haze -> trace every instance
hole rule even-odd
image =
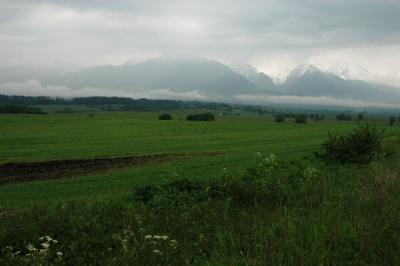
[[[400,87],[400,0],[361,0],[297,1],[293,0],[275,1],[224,1],[167,1],[155,0],[145,1],[109,0],[86,1],[68,0],[50,1],[0,0],[0,67],[10,67],[21,66],[66,72],[99,65],[118,65],[139,62],[164,54],[189,54],[216,60],[228,65],[237,64],[250,64],[273,78],[275,83],[282,82],[297,65],[307,62],[329,72],[344,73],[365,80]],[[15,86],[0,86],[3,92],[12,93]]]

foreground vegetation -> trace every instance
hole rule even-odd
[[[221,151],[223,156],[203,158],[116,170],[96,175],[0,186],[0,265],[90,264],[133,265],[264,265],[273,264],[308,265],[398,265],[400,261],[400,208],[399,129],[389,126],[384,134],[380,130],[386,122],[378,123],[379,130],[373,127],[349,134],[356,127],[356,123],[328,121],[297,124],[292,121],[276,124],[271,117],[221,118],[212,123],[184,121],[185,113],[175,112],[173,121],[158,121],[158,115],[153,113],[131,114],[123,113],[87,115],[9,116],[0,117],[5,128],[0,137],[2,161],[42,161],[51,159],[86,158],[96,155],[124,155],[128,150],[137,153],[155,153],[201,151]],[[356,147],[365,147],[353,138],[368,140],[375,139],[366,151],[349,154]],[[314,158],[313,151],[329,153],[333,150],[347,151],[330,156],[320,156],[322,160]],[[349,160],[366,152],[368,160]],[[328,132],[336,132],[347,137],[328,137]],[[345,154],[345,159],[341,160],[340,154]]]
[[[390,161],[376,162],[368,166],[335,166],[303,161],[283,162],[276,159],[274,155],[257,154],[255,165],[242,176],[230,175],[228,171],[218,178],[205,182],[186,180],[172,182],[162,186],[145,186],[139,188],[124,200],[107,200],[88,203],[77,201],[51,204],[47,207],[40,207],[18,212],[9,212],[2,210],[0,231],[1,261],[4,266],[17,263],[101,264],[177,265],[210,263],[214,265],[239,264],[264,265],[268,264],[315,265],[347,264],[378,265],[396,265],[400,264],[399,247],[400,229],[399,225],[400,213],[398,206],[400,199],[400,169]]]
[[[272,152],[283,160],[301,159],[306,156],[312,157],[313,151],[317,150],[327,137],[329,132],[341,134],[345,134],[358,125],[354,122],[342,122],[326,119],[322,122],[310,121],[306,124],[295,124],[293,119],[288,119],[283,123],[275,123],[273,117],[244,115],[237,117],[217,117],[214,123],[184,121],[189,112],[171,111],[174,121],[158,121],[159,113],[119,113],[115,112],[97,113],[91,118],[87,113],[36,115],[0,115],[1,132],[0,137],[0,163],[15,162],[30,162],[72,159],[88,159],[98,157],[108,157],[156,154],[218,152],[220,156],[206,157],[194,157],[190,159],[116,169],[89,175],[79,175],[69,178],[0,186],[0,206],[4,208],[21,209],[34,204],[47,206],[49,202],[73,200],[94,201],[100,198],[127,197],[131,194],[133,187],[151,183],[158,184],[181,178],[207,179],[220,174],[223,168],[227,168],[230,172],[240,174],[252,165],[252,157],[255,152]],[[385,137],[400,135],[400,127],[389,127],[385,120],[374,122],[381,128],[386,128]]]

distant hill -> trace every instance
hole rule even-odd
[[[290,95],[304,96],[317,97],[321,96],[339,99],[349,99],[373,102],[382,102],[395,104],[400,102],[400,89],[399,89],[385,85],[370,83],[358,80],[350,80],[344,79],[334,74],[322,71],[313,65],[303,64],[294,69],[288,77],[286,81],[281,85],[283,93]]]
[[[10,82],[21,82],[34,79],[39,80],[43,86],[63,86],[75,91],[72,95],[79,95],[79,89],[90,88],[107,90],[107,95],[126,95],[130,97],[150,97],[160,91],[167,90],[167,99],[177,99],[181,95],[186,95],[184,99],[194,99],[189,95],[199,95],[201,99],[213,101],[236,103],[264,103],[279,102],[280,96],[284,96],[286,101],[298,97],[302,97],[302,103],[306,104],[304,97],[318,99],[310,102],[326,104],[317,97],[333,99],[334,104],[340,104],[342,99],[346,101],[347,107],[354,101],[359,105],[366,104],[370,106],[392,106],[400,103],[400,88],[368,82],[368,71],[361,69],[352,69],[346,67],[333,72],[323,71],[315,66],[308,64],[303,64],[293,69],[285,81],[279,84],[274,84],[273,80],[267,74],[260,72],[251,65],[234,65],[228,66],[216,61],[197,57],[182,57],[162,56],[139,63],[130,63],[122,65],[111,65],[91,67],[72,72],[62,73],[52,73],[24,68],[6,68],[0,69],[0,84]],[[100,90],[99,96],[103,95]]]
[[[85,87],[91,87],[109,89],[115,89],[127,91],[139,91],[148,90],[167,89],[177,92],[199,91],[209,95],[228,96],[242,93],[246,94],[259,92],[256,86],[244,77],[236,73],[226,66],[216,61],[209,60],[195,57],[187,58],[163,57],[160,57],[136,64],[128,64],[116,66],[103,66],[88,68],[73,72],[56,75],[51,78],[43,80],[43,83],[47,85],[63,85],[75,89],[79,89]]]
[[[262,72],[259,72],[257,69],[250,65],[231,65],[230,67],[237,73],[244,77],[258,88],[266,92],[272,93],[277,92],[280,90],[278,86],[274,84],[274,83],[271,77]]]

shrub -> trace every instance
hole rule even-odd
[[[317,122],[320,121],[321,121],[326,117],[322,114],[311,114],[310,117],[311,119]]]
[[[389,118],[389,125],[392,126],[396,123],[396,117],[392,116]]]
[[[208,113],[199,114],[189,115],[186,118],[187,121],[214,121],[215,119],[215,118],[214,114],[208,112]]]
[[[370,126],[367,122],[365,125],[361,125],[352,133],[346,136],[339,136],[330,134],[327,140],[322,145],[322,153],[316,153],[317,157],[327,161],[335,161],[341,163],[358,163],[367,164],[380,155],[382,151],[382,143],[384,130],[379,130],[374,126]]]
[[[172,120],[172,116],[170,114],[164,113],[166,114],[162,114],[157,118],[160,120]]]
[[[303,114],[298,114],[300,115],[296,115],[295,118],[295,122],[299,124],[305,124],[307,121],[307,117]]]
[[[348,115],[344,113],[340,113],[342,114],[338,114],[336,117],[337,120],[342,121],[352,121],[352,119],[351,115]]]
[[[47,114],[40,109],[41,108],[27,106],[19,105],[0,105],[0,113],[20,114]]]
[[[154,198],[156,194],[160,192],[160,188],[154,185],[150,184],[136,189],[133,195],[133,200],[136,201],[141,201],[145,203],[149,202],[150,201]]]
[[[275,117],[275,122],[279,123],[284,122],[285,118],[286,117],[282,114],[277,114],[273,117]]]
[[[190,192],[198,190],[205,189],[204,183],[198,182],[200,181],[185,179],[181,179],[179,180],[171,181],[171,182],[163,186],[162,188],[169,192],[174,193],[179,193]]]

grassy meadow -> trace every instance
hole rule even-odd
[[[224,168],[234,171],[244,170],[252,164],[255,152],[271,152],[280,157],[293,159],[312,155],[312,150],[317,150],[329,132],[345,133],[356,127],[356,122],[338,122],[334,121],[312,122],[301,126],[290,121],[284,123],[274,123],[271,116],[222,117],[211,123],[184,121],[185,112],[174,113],[175,121],[158,121],[158,113],[145,113],[127,112],[123,113],[105,112],[96,114],[90,118],[87,113],[39,115],[0,115],[2,128],[0,138],[0,163],[12,162],[41,161],[52,160],[150,154],[207,152],[214,151],[224,152],[222,156],[210,157],[199,157],[184,161],[174,161],[152,165],[113,170],[93,176],[79,176],[72,179],[65,179],[0,186],[0,202],[3,207],[18,207],[36,203],[65,199],[105,197],[107,195],[129,195],[135,185],[166,182],[172,178],[208,178],[219,175]],[[399,128],[388,128],[387,134],[394,134]]]
[[[134,265],[342,265],[400,265],[400,204],[400,170],[397,157],[379,159],[368,165],[327,165],[314,159],[312,152],[319,149],[329,133],[347,134],[357,127],[357,122],[339,122],[329,118],[321,122],[309,121],[305,124],[296,124],[289,119],[282,123],[275,123],[270,115],[217,116],[216,122],[191,122],[183,120],[189,112],[175,111],[173,121],[158,121],[159,112],[107,112],[36,115],[0,115],[0,163],[80,159],[140,155],[185,153],[189,158],[132,166],[65,178],[0,185],[0,264],[7,265],[73,265],[87,264]],[[385,128],[385,140],[392,149],[397,147],[400,134],[400,126],[389,127],[386,120],[375,120],[378,129]],[[219,152],[214,156],[207,156],[208,152]]]

